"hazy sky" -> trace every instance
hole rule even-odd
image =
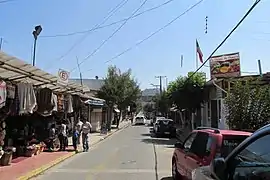
[[[155,75],[167,75],[169,82],[177,77],[195,69],[195,41],[197,37],[205,59],[211,53],[240,19],[255,0],[206,0],[184,15],[172,24],[132,50],[107,63],[106,61],[142,40],[199,1],[200,0],[172,0],[171,2],[158,9],[146,13],[130,20],[101,48],[92,56],[84,61],[81,65],[81,69],[84,78],[105,77],[108,65],[114,64],[123,71],[132,68],[134,75],[141,84],[142,88],[151,87],[150,83],[158,84]],[[80,61],[90,54],[123,23],[120,23],[88,33],[84,33],[67,36],[50,38],[41,36],[51,36],[76,32],[90,29],[102,21],[109,11],[123,0],[15,0],[5,3],[0,2],[0,36],[5,39],[2,50],[31,64],[33,40],[32,32],[35,25],[42,24],[43,30],[38,40],[37,49],[36,65],[42,69],[55,74],[61,68],[70,71],[76,67],[76,55]],[[257,59],[261,59],[263,71],[269,71],[270,65],[268,52],[270,43],[270,23],[269,16],[270,0],[263,0],[244,22],[241,26],[221,48],[216,54],[240,52],[241,68],[242,72],[258,72]],[[140,5],[145,0],[130,0],[115,13],[104,25],[129,17]],[[169,0],[148,0],[139,12],[143,11],[163,3]],[[80,72],[76,69],[71,72],[71,77],[78,77]],[[205,19],[208,15],[208,33],[205,35]],[[182,69],[180,65],[180,55],[184,55],[184,63]],[[209,74],[209,68],[205,67],[201,70]],[[82,43],[76,43],[81,39],[83,39]],[[68,50],[76,44],[72,51]]]

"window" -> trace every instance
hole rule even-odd
[[[229,135],[225,136],[224,134],[223,139],[221,150],[221,156],[225,158],[226,157],[243,141],[249,136],[239,136]]]
[[[211,151],[213,143],[215,143],[215,141],[214,137],[210,136],[209,135],[206,146],[206,151],[205,152],[208,157],[211,153]]]
[[[186,140],[184,144],[184,149],[190,150],[188,149],[190,149],[193,142],[196,136],[196,133],[191,133],[193,134],[190,134],[188,138]]]
[[[232,173],[229,174],[231,180],[232,179],[243,179],[241,178],[248,179],[270,179],[270,149],[269,145],[270,139],[270,135],[266,135],[258,139],[252,143],[237,155],[235,159],[231,162],[235,164],[233,168],[228,171]]]
[[[206,156],[206,149],[209,137],[209,134],[205,132],[198,132],[196,137],[191,146],[191,148],[190,152],[195,154],[200,157]]]

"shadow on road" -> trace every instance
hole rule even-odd
[[[144,133],[146,134],[141,134],[141,136],[145,136],[152,137],[152,134],[150,133]]]
[[[174,143],[175,144],[177,140],[175,139],[167,139],[161,138],[163,139],[159,138],[149,138],[145,139],[142,139],[142,142],[149,144],[161,145],[165,145],[169,147],[174,147]]]
[[[173,178],[171,177],[164,177],[159,180],[173,180]]]

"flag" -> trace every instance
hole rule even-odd
[[[196,52],[198,53],[200,62],[203,63],[203,54],[200,48],[198,41],[196,39]]]

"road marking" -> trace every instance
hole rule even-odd
[[[90,170],[86,169],[58,169],[52,172],[59,173],[121,173],[119,174],[124,173],[155,173],[155,170],[153,169],[105,169],[101,168],[103,169],[94,169]],[[169,174],[172,172],[168,170],[158,170],[158,173],[165,174]]]

